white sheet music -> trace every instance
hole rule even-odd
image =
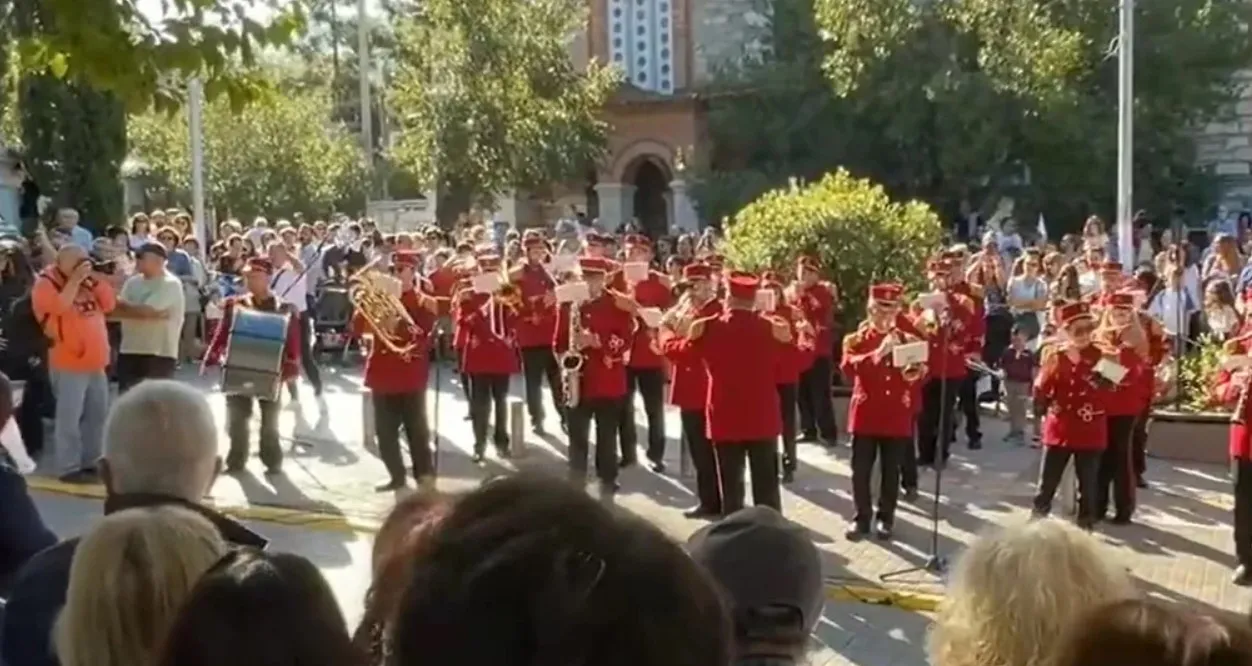
[[[1095,365],[1095,371],[1099,374],[1107,379],[1114,384],[1119,384],[1128,372],[1126,367],[1116,362],[1106,359],[1102,359]]]

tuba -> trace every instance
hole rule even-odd
[[[359,271],[351,279],[348,295],[355,311],[361,314],[373,330],[375,339],[391,352],[404,357],[410,356],[418,349],[418,343],[410,341],[422,333],[404,306],[398,294],[398,284],[392,276],[373,270],[374,262]],[[399,322],[401,327],[408,332],[409,341],[386,323]]]

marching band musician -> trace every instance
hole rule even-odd
[[[393,270],[400,287],[399,298],[414,326],[410,327],[397,318],[379,322],[373,321],[358,309],[354,314],[353,328],[355,337],[372,336],[365,364],[364,385],[371,391],[375,430],[379,454],[390,476],[389,482],[376,488],[380,492],[397,490],[408,486],[400,445],[400,431],[403,426],[408,442],[413,475],[420,486],[433,486],[433,467],[430,448],[430,428],[427,420],[425,400],[429,363],[428,347],[435,327],[440,307],[438,299],[420,291],[417,275],[421,254],[411,250],[396,250],[391,257]],[[403,354],[380,342],[383,335],[394,336],[400,344],[415,347]]]
[[[1069,461],[1073,458],[1079,492],[1078,525],[1085,529],[1093,528],[1096,510],[1099,462],[1108,440],[1106,410],[1107,382],[1097,377],[1096,368],[1106,353],[1093,344],[1094,324],[1090,306],[1083,302],[1061,304],[1055,315],[1060,331],[1060,340],[1045,347],[1042,353],[1041,368],[1034,387],[1036,404],[1044,410],[1042,442],[1045,450],[1037,493],[1033,501],[1033,515],[1042,517],[1050,514],[1052,501]]]
[[[900,486],[900,470],[907,448],[912,446],[913,419],[900,417],[901,408],[913,414],[914,387],[925,375],[925,367],[900,368],[893,365],[892,352],[896,345],[922,339],[899,328],[900,300],[903,288],[896,284],[877,284],[870,287],[866,321],[844,339],[841,371],[854,382],[848,418],[852,441],[853,496],[856,509],[853,529],[845,534],[849,540],[858,541],[870,534],[871,526],[875,526],[878,538],[885,540],[891,537]],[[880,459],[881,487],[876,520],[872,509],[871,476],[876,457]]]
[[[561,427],[565,428],[566,420],[562,405],[559,370],[553,352],[552,343],[556,321],[555,281],[543,264],[549,255],[546,239],[533,230],[528,230],[523,237],[525,263],[511,271],[510,278],[517,286],[520,293],[521,303],[516,323],[517,344],[520,348],[524,377],[526,401],[532,428],[536,434],[543,434],[545,414],[541,394],[541,385],[546,377],[553,402],[557,407]]]
[[[980,359],[983,352],[987,318],[986,278],[985,274],[991,272],[984,267],[989,263],[998,263],[998,257],[991,256],[985,250],[979,254],[978,263],[970,267],[969,248],[964,244],[953,245],[942,257],[949,265],[948,290],[969,299],[973,305],[974,317],[981,325],[977,345],[969,345]],[[959,387],[957,405],[963,416],[969,450],[982,449],[981,438],[978,386],[979,372],[967,372]],[[985,234],[994,242],[995,232]],[[955,438],[955,426],[948,437]],[[988,242],[984,239],[984,248]]]
[[[514,338],[515,306],[506,302],[499,293],[480,293],[471,288],[458,293],[457,328],[463,335],[462,366],[469,379],[470,395],[470,417],[475,438],[473,461],[481,465],[485,459],[489,422],[494,424],[493,441],[499,456],[506,459],[509,454],[507,398],[511,375],[519,371],[518,355]],[[481,254],[477,260],[478,276],[499,276],[500,256],[492,254]]]
[[[784,286],[775,273],[767,272],[762,275],[761,287],[774,293],[774,309],[768,313],[779,320],[787,322],[793,342],[779,355],[775,379],[780,405],[782,450],[781,466],[783,484],[792,483],[798,465],[797,450],[797,399],[799,382],[803,371],[811,365],[814,353],[814,342],[803,316],[794,308],[786,303]]]
[[[580,257],[579,265],[590,298],[577,306],[578,321],[571,322],[571,306],[567,303],[560,306],[553,347],[558,354],[573,353],[582,355],[584,360],[578,382],[578,402],[567,414],[570,476],[577,483],[585,483],[592,420],[596,424],[595,447],[595,463],[601,498],[610,499],[617,490],[618,465],[616,443],[622,401],[627,391],[626,359],[634,329],[633,313],[623,308],[617,297],[606,289],[606,276],[613,264],[603,257]]]
[[[1098,266],[1098,283],[1095,290],[1086,296],[1086,300],[1096,309],[1104,307],[1107,300],[1119,293],[1125,280],[1123,272],[1123,266],[1119,261],[1105,260]]]
[[[960,388],[969,373],[967,361],[980,358],[984,320],[978,316],[976,302],[951,287],[949,280],[953,274],[952,260],[940,259],[929,262],[927,270],[931,288],[943,298],[934,310],[915,306],[912,323],[928,340],[931,372],[922,391],[922,413],[918,424],[917,465],[932,466],[947,463],[954,431],[953,413]],[[905,464],[901,482],[910,498],[917,490],[917,468]]]
[[[707,431],[715,452],[721,485],[723,515],[729,515],[743,508],[745,492],[744,477],[745,462],[750,463],[754,504],[768,506],[781,512],[777,440],[781,430],[778,396],[774,382],[780,348],[792,342],[788,323],[755,310],[755,298],[760,282],[750,273],[733,272],[727,279],[727,297],[723,314],[697,320],[688,328],[687,337],[693,342],[693,351],[702,358],[708,373]]]
[[[636,317],[636,331],[632,342],[627,365],[628,386],[619,427],[622,467],[628,467],[637,461],[637,431],[635,421],[635,394],[642,396],[648,427],[648,446],[646,452],[652,471],[660,474],[665,470],[664,457],[666,443],[664,402],[665,398],[665,378],[657,331],[649,326],[640,318]],[[619,272],[612,288],[633,298],[640,307],[667,310],[672,304],[672,287],[666,275],[651,269],[653,249],[650,239],[645,236],[635,234],[625,237],[626,263],[639,263],[649,267],[646,278],[638,282],[631,282],[624,269]]]
[[[683,268],[683,277],[689,288],[676,305],[668,311],[662,321],[661,343],[664,354],[670,362],[670,403],[679,409],[682,433],[687,443],[695,473],[698,504],[683,513],[687,518],[712,518],[722,515],[722,504],[715,453],[707,435],[706,409],[708,393],[708,376],[702,359],[693,353],[692,343],[685,335],[693,321],[719,315],[723,306],[715,296],[711,279],[712,269],[705,263],[692,263]]]
[[[1248,393],[1252,388],[1252,367],[1246,365],[1240,368],[1224,366],[1218,374],[1213,391],[1215,402],[1233,408],[1228,438],[1233,471],[1233,489],[1234,501],[1233,520],[1235,551],[1238,562],[1232,581],[1235,585],[1246,586],[1252,585],[1252,425],[1252,402]],[[1247,357],[1252,354],[1252,333],[1224,342],[1224,351],[1228,357]]]
[[[1114,508],[1113,524],[1129,524],[1134,513],[1136,480],[1133,461],[1133,441],[1135,424],[1142,411],[1145,391],[1152,389],[1151,384],[1145,385],[1144,376],[1151,377],[1147,338],[1137,316],[1135,296],[1127,291],[1103,296],[1103,311],[1095,335],[1098,348],[1118,354],[1117,363],[1127,370],[1125,377],[1110,389],[1105,401],[1107,428],[1106,446],[1099,462],[1097,476],[1098,488],[1094,515],[1095,519],[1103,519],[1107,513],[1111,485]]]
[[[831,396],[834,367],[833,355],[834,347],[833,333],[838,302],[838,296],[833,284],[820,281],[820,265],[814,257],[803,256],[797,260],[796,279],[790,294],[791,305],[801,311],[814,335],[814,348],[812,364],[801,374],[798,396],[802,441],[819,441],[828,448],[837,444],[837,429]]]
[[[239,473],[244,470],[249,454],[248,422],[251,418],[254,402],[259,406],[260,415],[259,454],[268,476],[281,473],[283,455],[279,439],[279,400],[254,399],[249,395],[229,394],[225,396],[227,428],[230,446],[226,461],[226,473]],[[271,291],[270,282],[275,267],[266,258],[251,258],[243,271],[247,293],[225,301],[222,319],[205,354],[205,365],[219,363],[226,352],[235,311],[241,308],[280,313],[294,317],[294,310]],[[294,380],[300,372],[299,350],[299,326],[293,321],[289,321],[286,331],[281,372],[283,383]]]
[[[1142,380],[1144,384],[1143,398],[1140,411],[1134,426],[1132,441],[1132,455],[1136,486],[1141,489],[1149,487],[1144,477],[1146,466],[1147,426],[1151,416],[1152,407],[1158,392],[1156,370],[1170,364],[1172,343],[1162,324],[1144,309],[1146,297],[1137,301],[1136,315],[1147,340],[1146,351],[1146,365]]]

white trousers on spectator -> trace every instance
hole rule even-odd
[[[56,474],[62,475],[85,469],[94,469],[102,450],[103,427],[108,408],[109,394],[108,380],[104,371],[82,372],[50,370],[50,378],[55,398],[54,443],[54,461]]]

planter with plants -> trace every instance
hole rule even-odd
[[[1147,454],[1157,458],[1186,461],[1225,464],[1228,459],[1228,435],[1231,413],[1228,407],[1213,402],[1212,389],[1224,355],[1221,342],[1205,337],[1200,339],[1198,345],[1178,361],[1176,389],[1171,394],[1163,397],[1154,408],[1147,443]]]

